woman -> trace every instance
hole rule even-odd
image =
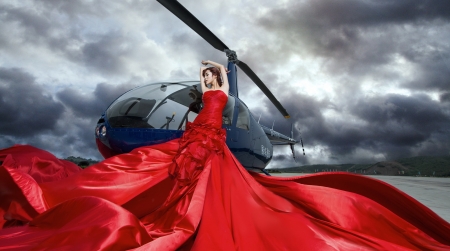
[[[288,178],[276,178],[247,172],[226,147],[221,115],[227,101],[228,85],[226,70],[222,65],[209,61],[201,61],[214,67],[200,69],[204,106],[193,123],[189,123],[183,137],[158,145],[138,148],[130,153],[113,157],[86,169],[51,182],[38,182],[19,168],[25,166],[27,170],[44,170],[49,167],[65,169],[66,163],[60,163],[36,149],[27,149],[27,154],[34,152],[33,162],[23,157],[24,151],[18,146],[0,151],[3,162],[0,172],[1,212],[6,220],[0,233],[0,250],[39,250],[43,249],[78,250],[188,250],[450,250],[450,225],[430,210],[404,193],[383,182],[361,176],[344,173],[320,174]]]
[[[206,65],[210,64],[214,67],[200,67],[200,82],[205,84],[201,85],[202,88],[202,92],[205,93],[208,91],[220,90],[224,92],[228,96],[229,89],[229,85],[227,75],[228,71],[223,65],[207,60],[203,60],[201,64]],[[210,86],[208,89],[208,84]]]

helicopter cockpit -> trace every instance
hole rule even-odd
[[[114,101],[107,110],[106,115],[110,125],[113,128],[150,128],[176,130],[184,130],[187,121],[192,122],[198,114],[202,108],[202,95],[199,81],[186,81],[184,82],[168,82],[151,84],[135,88],[124,94]],[[235,100],[234,98],[229,98],[228,102],[223,112],[223,123],[226,125],[232,125]]]

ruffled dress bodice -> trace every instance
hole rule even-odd
[[[209,127],[219,129],[222,127],[222,112],[227,102],[228,97],[223,91],[219,90],[209,91],[203,94],[203,104],[204,104],[203,108],[199,114],[191,125],[197,126],[197,125],[205,127]]]
[[[205,162],[212,153],[222,154],[225,145],[226,135],[226,131],[222,127],[222,112],[228,100],[228,96],[221,90],[204,92],[203,97],[203,108],[192,123],[188,122],[186,127],[186,131],[180,139],[180,144],[178,152],[173,160],[173,164],[169,169],[169,173],[172,177],[176,178],[180,185],[186,185],[196,178],[203,168]]]

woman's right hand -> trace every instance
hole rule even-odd
[[[208,60],[202,60],[202,62],[201,63],[206,66],[208,64]]]

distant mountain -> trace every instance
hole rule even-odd
[[[277,172],[294,173],[304,173],[327,172],[335,172],[340,171],[372,175],[390,175],[413,176],[427,176],[450,177],[450,156],[420,156],[416,157],[406,158],[392,161],[384,161],[373,164],[349,164],[327,165],[323,164],[313,165],[309,165],[279,169],[269,169],[266,171],[273,173]],[[99,162],[100,161],[71,156],[64,159],[74,163],[83,168]]]
[[[311,165],[278,169],[271,169],[270,172],[296,172],[303,173],[328,172],[343,171],[364,174],[392,175],[413,176],[429,176],[450,177],[450,156],[419,156],[417,157],[405,158],[392,161],[384,161],[373,164],[350,164],[328,165]]]
[[[65,160],[72,162],[76,164],[82,168],[85,168],[91,165],[99,162],[100,161],[90,159],[86,159],[81,157],[68,156],[70,157],[65,158]]]

